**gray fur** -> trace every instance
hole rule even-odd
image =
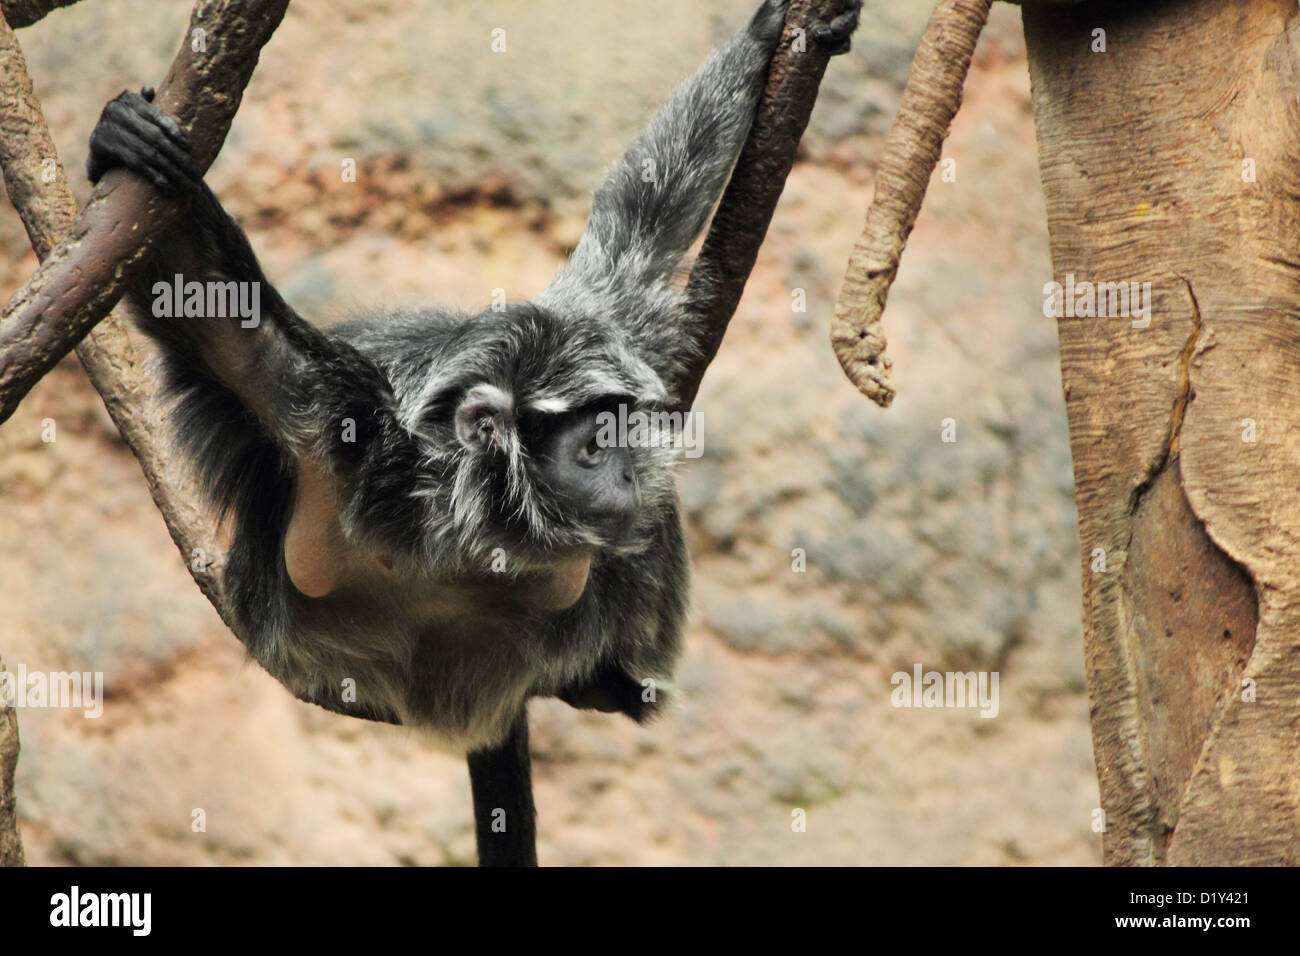
[[[160,346],[174,406],[178,445],[194,462],[212,501],[234,525],[224,578],[241,639],[261,664],[298,696],[333,710],[426,728],[455,748],[474,749],[498,743],[529,696],[551,695],[644,719],[659,709],[678,654],[687,593],[687,569],[668,448],[631,449],[639,507],[633,526],[615,538],[569,509],[541,481],[527,436],[565,412],[605,401],[653,411],[671,404],[665,386],[697,347],[692,330],[682,328],[678,276],[682,257],[707,223],[748,132],[785,13],[786,0],[766,0],[749,23],[681,86],[597,192],[588,226],[564,272],[534,301],[472,316],[439,309],[363,317],[323,333],[297,316],[266,281],[240,229],[204,186],[127,135],[145,118],[183,147],[183,135],[142,98],[127,93],[109,104],[91,140],[91,178],[114,166],[133,168],[165,189],[194,197],[189,220],[161,246],[147,277],[131,294],[139,324]],[[337,492],[338,517],[350,559],[342,587],[309,599],[292,585],[285,563],[285,537],[305,468],[318,468]],[[154,318],[149,307],[152,284],[179,273],[189,279],[262,283],[262,321],[255,330],[212,325],[213,319]],[[574,550],[595,552],[585,591],[568,610],[541,615],[511,602],[534,573]],[[356,701],[343,697],[347,678],[355,681]],[[643,681],[656,682],[654,700],[642,694]],[[492,569],[503,554],[509,568]]]

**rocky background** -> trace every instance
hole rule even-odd
[[[705,413],[705,455],[679,470],[696,576],[682,706],[650,728],[540,700],[532,708],[541,862],[552,864],[1093,864],[1100,854],[1089,816],[1097,801],[1081,655],[1077,535],[1055,332],[1041,305],[1050,266],[1018,10],[999,3],[979,48],[962,111],[946,148],[957,178],[933,183],[885,316],[900,396],[889,411],[862,400],[841,374],[826,340],[830,309],[871,194],[872,175],[930,0],[868,0],[853,53],[832,63],[802,151],[742,305],[696,405]],[[104,671],[107,698],[101,719],[59,710],[22,711],[18,798],[28,859],[35,864],[472,864],[475,854],[464,761],[432,751],[407,732],[342,718],[296,702],[244,655],[186,575],[136,467],[74,360],[63,363],[0,432],[0,648],[8,669]],[[580,233],[591,189],[675,84],[749,16],[749,0],[491,0],[317,0],[295,4],[265,52],[210,183],[248,230],[268,272],[302,313],[328,324],[358,307],[438,301],[479,309],[497,286],[519,299],[543,289]],[[87,1],[19,34],[63,159],[83,199],[85,143],[102,104],[122,88],[161,80],[188,19],[189,0]],[[1000,672],[1000,713],[892,708],[890,674],[918,665],[937,670],[991,669]],[[35,267],[16,215],[0,209],[0,292],[6,297]],[[340,182],[343,159],[357,160],[358,182]],[[490,53],[490,31],[504,28],[507,52]],[[806,810],[806,833],[791,828],[793,810]],[[194,810],[205,811],[207,832],[192,832]],[[940,440],[950,417],[958,440]],[[40,440],[48,418],[57,440]]]

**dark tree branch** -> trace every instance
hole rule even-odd
[[[105,175],[68,234],[11,300],[0,317],[0,423],[7,419],[27,392],[110,311],[131,279],[139,272],[156,242],[184,210],[183,202],[161,198],[151,186],[120,169]],[[200,0],[194,11],[185,41],[158,93],[158,104],[190,132],[193,157],[201,170],[206,170],[220,149],[262,48],[282,18],[288,0]]]
[[[73,5],[80,0],[0,0],[0,12],[11,28],[16,29],[32,25],[42,19],[49,13],[56,9]]]
[[[667,383],[681,410],[691,408],[703,376],[717,352],[750,275],[792,165],[800,139],[808,122],[829,57],[812,39],[812,24],[829,22],[844,9],[843,0],[792,0],[781,44],[771,63],[768,81],[750,133],[690,275],[686,292],[688,327],[703,327],[697,360],[678,381]]]

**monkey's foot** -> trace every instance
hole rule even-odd
[[[87,162],[87,175],[91,182],[97,182],[109,169],[124,168],[143,177],[167,196],[183,196],[194,190],[202,180],[190,154],[188,135],[174,120],[151,102],[154,94],[152,88],[146,87],[138,94],[126,90],[106,105],[90,139],[90,150]]]
[[[847,53],[851,48],[851,36],[858,26],[862,0],[848,0],[845,10],[827,23],[823,22],[814,24],[810,32],[814,41],[831,56]]]
[[[643,685],[618,669],[603,667],[586,683],[567,688],[556,696],[574,708],[595,710],[607,713],[622,713],[639,722],[646,720],[656,708],[643,699]]]

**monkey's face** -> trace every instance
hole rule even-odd
[[[629,434],[628,419],[662,409],[667,395],[657,375],[602,323],[558,318],[528,305],[500,313],[486,313],[469,323],[452,350],[434,358],[418,393],[403,403],[403,416],[424,457],[423,481],[411,492],[423,505],[424,550],[430,564],[464,574],[509,571],[525,582],[537,575],[544,605],[567,606],[580,598],[590,566],[611,553],[633,553],[644,548],[655,522],[672,496],[672,435]]]

